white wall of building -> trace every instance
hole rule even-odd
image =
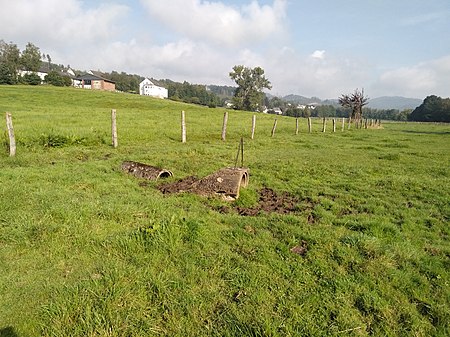
[[[153,97],[162,98],[160,99],[168,98],[168,90],[165,88],[157,86],[147,78],[140,83],[139,87],[139,91],[140,95],[152,96]]]

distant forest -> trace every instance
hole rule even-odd
[[[318,104],[305,104],[300,108],[298,104],[286,101],[277,97],[273,97],[270,99],[266,99],[267,103],[266,104],[269,108],[269,113],[272,113],[274,108],[281,108],[283,115],[295,117],[349,117],[350,110],[341,106],[335,102],[325,101]],[[366,107],[362,109],[364,118],[388,120],[407,121],[413,109],[406,109],[402,110],[394,109],[375,109]]]

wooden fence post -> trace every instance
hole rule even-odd
[[[224,141],[226,140],[226,133],[228,118],[228,113],[226,110],[224,113],[223,123],[222,132],[222,137],[221,135],[222,141]]]
[[[112,137],[112,144],[114,148],[117,148],[118,146],[117,126],[116,117],[116,111],[117,110],[113,109],[111,111],[111,119]]]
[[[312,131],[312,126],[311,117],[308,117],[308,130],[310,134]]]
[[[185,111],[181,111],[181,123],[182,143],[186,143],[186,128],[185,115]]]
[[[348,123],[348,130],[350,130],[351,126],[351,116],[349,116]]]
[[[325,133],[326,131],[326,119],[327,118],[323,117],[323,125],[322,132]]]
[[[16,150],[16,145],[14,131],[12,122],[12,118],[11,114],[7,112],[6,115],[6,122],[8,131],[9,139],[9,144],[10,156],[15,156]]]
[[[343,132],[345,128],[345,117],[343,117],[342,120],[342,126],[341,131]]]
[[[254,137],[255,130],[256,124],[256,115],[253,115],[252,120],[252,125],[251,138],[253,141]]]
[[[333,133],[337,132],[336,131],[336,118],[333,118],[332,123],[333,121]]]
[[[275,118],[274,123],[272,130],[271,136],[274,137],[275,131],[276,131],[277,123],[277,118],[276,120]]]
[[[299,129],[299,121],[297,116],[296,121],[296,129],[295,134],[298,135]]]

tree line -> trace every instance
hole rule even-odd
[[[384,120],[403,121],[439,122],[450,122],[450,98],[443,98],[435,96],[429,96],[424,101],[424,103],[415,109],[377,109],[365,107],[361,110],[363,118]],[[312,107],[298,108],[289,103],[285,103],[284,108],[282,104],[283,115],[294,117],[349,117],[351,113],[349,109],[333,105],[320,105]]]
[[[433,95],[426,97],[422,104],[418,107],[408,116],[408,120],[412,121],[431,122],[443,122],[450,123],[450,98],[443,98]]]
[[[159,79],[158,83],[168,89],[168,98],[177,101],[182,101],[188,103],[198,104],[207,106],[211,107],[222,106],[224,105],[225,100],[210,90],[207,86],[198,84],[192,84],[188,82],[184,81],[183,83],[173,81],[168,79],[160,80]]]
[[[25,50],[21,51],[15,43],[7,43],[0,39],[0,84],[16,84],[20,82],[19,70],[21,69],[32,72],[37,72],[41,65],[41,54],[39,48],[31,43],[27,43]]]
[[[274,108],[280,108],[284,115],[294,117],[321,117],[319,118],[328,117],[343,117],[348,118],[351,114],[351,109],[334,104],[306,105],[300,108],[297,104],[285,101],[283,99],[276,97],[266,98],[266,103],[269,113],[273,111]],[[362,114],[363,118],[386,120],[407,121],[413,109],[406,109],[402,110],[394,109],[378,109],[363,107],[362,110]]]
[[[7,43],[0,39],[0,84],[7,84],[11,85],[18,84],[22,84],[37,85],[41,84],[42,80],[36,73],[45,65],[47,74],[44,80],[46,83],[58,86],[70,86],[71,82],[70,77],[61,75],[61,70],[64,69],[64,65],[55,65],[51,63],[51,58],[49,54],[41,54],[40,48],[29,42],[22,51],[13,42]],[[20,74],[23,70],[23,75]]]

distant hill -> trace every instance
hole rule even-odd
[[[236,87],[230,86],[210,85],[208,85],[206,86],[208,91],[212,92],[221,98],[225,99],[229,99],[233,97],[236,89]]]
[[[284,96],[282,99],[285,101],[290,103],[301,104],[321,103],[323,101],[322,100],[316,97],[312,97],[310,98],[298,95],[291,94],[291,95]]]
[[[378,109],[395,109],[399,110],[414,109],[422,104],[422,100],[413,98],[408,98],[397,96],[385,96],[381,97],[375,98],[369,100],[368,105],[369,108]]]

